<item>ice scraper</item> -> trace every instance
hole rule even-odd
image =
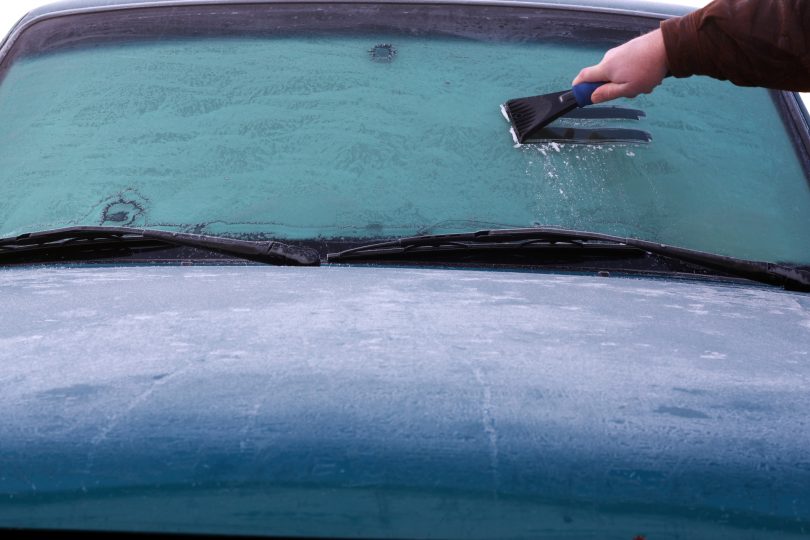
[[[535,96],[512,99],[501,105],[501,111],[513,127],[510,131],[516,143],[523,144],[530,136],[561,116],[579,107],[584,107],[592,104],[591,94],[605,82],[597,83],[581,83],[576,85],[570,90]]]

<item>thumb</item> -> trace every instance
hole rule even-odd
[[[572,82],[572,86],[585,82],[598,82],[610,80],[601,64],[588,67],[582,69]]]

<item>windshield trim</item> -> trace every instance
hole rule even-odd
[[[65,16],[147,8],[208,6],[221,5],[276,4],[319,4],[322,0],[185,0],[111,0],[91,2],[79,0],[68,0],[36,8],[29,12],[16,23],[0,44],[0,62],[1,64],[22,33],[35,24],[51,19]],[[558,0],[550,2],[543,0],[527,1],[511,0],[411,0],[407,2],[392,0],[388,1],[360,0],[339,0],[329,3],[336,4],[361,4],[368,3],[402,5],[465,5],[485,7],[523,7],[531,9],[548,9],[634,16],[641,18],[662,19],[687,13],[691,8],[674,4],[656,4],[656,11],[639,10],[636,2],[625,0],[618,5],[610,0],[592,0],[585,2],[578,0]]]
[[[771,95],[782,122],[790,138],[809,185],[810,185],[810,123],[807,109],[798,93],[770,90]]]

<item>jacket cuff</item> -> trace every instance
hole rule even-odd
[[[669,71],[671,75],[681,78],[690,76],[700,72],[700,50],[698,34],[698,12],[694,12],[685,16],[673,18],[662,21],[660,25],[665,47]]]

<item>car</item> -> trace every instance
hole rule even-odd
[[[572,111],[526,145],[515,145],[498,107],[512,98],[566,90],[579,68],[597,62],[604,50],[689,10],[689,6],[635,1],[374,1],[78,0],[37,7],[15,24],[0,46],[0,528],[36,535],[108,533],[331,538],[605,538],[774,539],[806,537],[810,529],[810,172],[808,115],[799,95],[700,78],[669,79],[651,95]]]

